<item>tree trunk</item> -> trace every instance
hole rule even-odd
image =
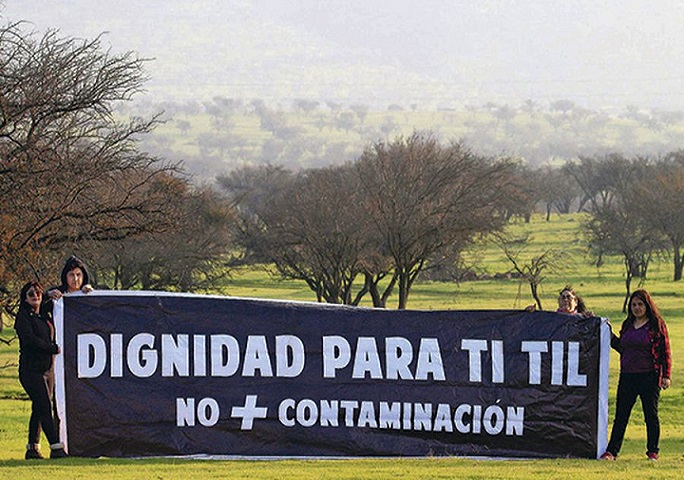
[[[409,290],[409,272],[405,271],[399,272],[399,298],[398,309],[402,310],[406,309],[407,305]]]
[[[625,258],[626,272],[626,278],[625,282],[626,290],[626,295],[624,300],[622,309],[622,313],[626,313],[627,311],[629,300],[631,293],[631,289],[632,273],[630,268],[629,261]]]
[[[537,304],[538,310],[542,311],[543,310],[541,301],[538,294],[538,284],[534,283],[535,282],[530,282],[530,286],[532,295],[535,300],[536,304]]]
[[[674,257],[674,281],[680,281],[682,278],[683,269],[684,265],[681,253],[680,245],[673,245]]]

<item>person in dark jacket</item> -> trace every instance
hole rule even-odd
[[[52,315],[53,307],[53,302],[59,299],[64,293],[72,293],[80,291],[86,293],[93,291],[93,287],[89,284],[89,275],[84,263],[77,257],[72,255],[67,259],[60,275],[61,285],[49,289],[46,294],[46,300],[41,308],[43,313],[48,315]],[[58,430],[60,426],[60,419],[58,415],[56,403],[55,405],[53,401],[53,409],[55,424]]]
[[[47,296],[52,300],[56,300],[66,293],[72,293],[80,291],[86,293],[93,291],[93,287],[89,284],[89,276],[84,263],[77,256],[71,256],[66,261],[60,276],[61,282],[60,286],[48,289]]]
[[[620,353],[620,373],[617,391],[615,416],[611,436],[606,451],[600,458],[606,460],[615,460],[621,448],[631,411],[638,397],[641,399],[647,434],[647,457],[654,461],[658,461],[660,428],[658,406],[661,389],[668,389],[671,384],[671,353],[667,327],[656,305],[647,291],[640,288],[632,293],[629,304],[629,313],[621,327],[619,336],[611,333],[611,346]]]
[[[19,373],[19,381],[31,400],[31,413],[29,425],[26,459],[43,459],[40,449],[40,439],[41,427],[49,442],[51,450],[50,458],[62,458],[67,456],[55,425],[52,406],[52,395],[54,391],[54,356],[61,352],[55,341],[55,331],[52,318],[41,310],[43,289],[39,283],[34,281],[24,284],[20,294],[20,303],[15,322],[15,329],[20,342]]]

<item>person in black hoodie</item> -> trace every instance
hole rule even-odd
[[[72,256],[67,259],[61,274],[61,285],[48,290],[47,294],[51,300],[56,300],[66,293],[71,293],[79,291],[86,293],[93,291],[93,287],[89,284],[89,276],[84,263],[77,256]]]
[[[41,427],[49,442],[51,450],[50,458],[62,458],[67,456],[57,430],[53,416],[52,397],[54,390],[54,355],[61,352],[55,341],[55,331],[51,316],[41,309],[43,289],[38,282],[33,281],[25,284],[20,292],[20,303],[14,326],[20,342],[19,373],[20,383],[30,398],[32,407],[29,425],[26,459],[43,459],[40,449],[40,439]]]

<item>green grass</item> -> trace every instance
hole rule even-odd
[[[616,478],[677,478],[684,467],[684,393],[681,364],[684,350],[684,282],[673,283],[670,260],[662,259],[652,265],[645,287],[651,292],[664,315],[669,328],[673,353],[673,387],[662,394],[660,406],[661,428],[661,460],[655,465],[645,459],[645,427],[639,405],[635,406],[620,459],[614,463],[572,459],[532,460],[489,460],[454,458],[255,461],[204,461],[180,459],[69,459],[56,462],[26,462],[23,457],[30,406],[18,381],[15,364],[17,360],[16,341],[9,347],[0,345],[0,366],[11,365],[0,369],[0,479],[47,478],[51,480],[80,478],[97,479],[246,478],[310,479],[415,478],[425,479],[462,478],[484,479],[495,478],[524,479],[572,478],[592,479]],[[567,283],[574,285],[593,311],[609,318],[616,327],[625,318],[621,311],[624,294],[623,266],[619,258],[610,258],[600,270],[592,266],[579,236],[580,218],[576,215],[553,217],[551,222],[545,222],[539,215],[530,224],[515,223],[511,229],[531,232],[530,242],[524,255],[537,253],[549,247],[565,248],[572,260],[564,271],[550,274],[543,284],[542,299],[545,309],[554,309],[558,291]],[[525,284],[520,291],[517,279],[487,280],[461,283],[429,282],[416,284],[409,299],[409,307],[417,309],[503,309],[518,308],[533,302]],[[237,270],[230,281],[221,288],[222,293],[244,297],[289,299],[315,301],[313,293],[301,282],[274,279],[263,270]],[[480,259],[480,272],[492,274],[505,272],[511,268],[494,245],[484,243],[469,252],[470,259]],[[612,423],[619,357],[611,351],[609,418]],[[14,335],[13,329],[5,329],[1,338],[8,339]]]

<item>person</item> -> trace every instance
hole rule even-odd
[[[60,286],[49,289],[47,293],[50,300],[58,300],[64,293],[72,293],[80,291],[87,293],[93,291],[93,287],[90,285],[88,273],[84,263],[77,257],[72,255],[66,261],[60,276],[61,282]]]
[[[28,441],[25,459],[44,459],[40,451],[40,441],[41,427],[49,442],[51,450],[50,458],[62,458],[67,456],[57,430],[53,416],[52,397],[54,390],[54,356],[61,352],[55,341],[55,331],[52,318],[41,310],[43,289],[38,282],[33,281],[25,284],[21,290],[19,307],[15,320],[15,328],[19,341],[20,348],[19,365],[19,380],[31,401],[31,414],[29,422]]]
[[[593,316],[593,312],[588,310],[584,301],[570,285],[566,285],[559,293],[557,312],[562,313],[575,314],[587,316]]]
[[[80,291],[86,294],[94,290],[90,284],[88,272],[83,261],[73,255],[67,259],[60,275],[61,285],[57,287],[50,288],[47,293],[46,298],[41,308],[44,314],[52,316],[53,302],[61,298],[64,293],[72,293]],[[61,421],[59,417],[56,402],[53,402],[53,410],[56,427],[59,431]]]
[[[660,428],[658,413],[658,403],[661,389],[668,389],[671,384],[671,354],[667,327],[656,305],[647,291],[640,288],[631,294],[629,304],[629,313],[622,325],[618,336],[611,334],[611,347],[620,352],[620,372],[616,400],[616,411],[610,439],[606,451],[600,458],[606,460],[615,460],[620,451],[631,412],[638,396],[641,400],[647,432],[647,457],[654,461],[658,460]]]
[[[587,317],[591,317],[594,315],[592,311],[588,310],[584,301],[571,286],[567,285],[559,292],[557,312],[562,313],[580,315]],[[530,312],[536,311],[536,305],[534,304],[525,307],[525,311]]]

